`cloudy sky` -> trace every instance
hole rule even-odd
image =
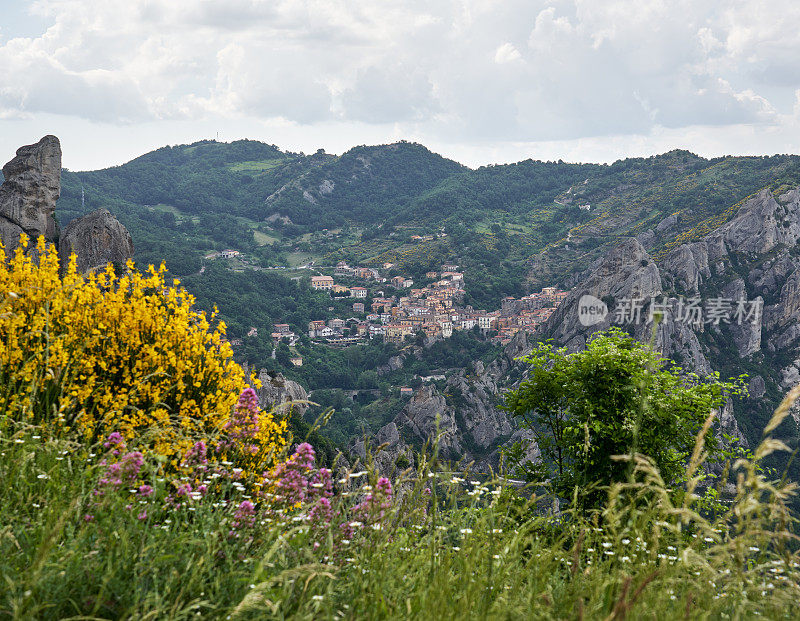
[[[17,147],[52,132],[62,139],[65,166],[78,171],[121,163],[156,147],[208,138],[227,140],[248,137],[306,153],[321,148],[337,154],[354,145],[411,139],[471,166],[528,158],[599,162],[684,148],[706,155],[800,153],[800,2],[791,0],[415,0],[0,0],[0,161],[8,161]]]

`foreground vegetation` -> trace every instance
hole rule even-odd
[[[97,288],[97,277],[51,275],[47,257],[38,265],[18,253],[9,266],[0,259],[0,280],[3,284],[0,336],[5,345],[26,338],[46,346],[25,350],[9,345],[0,352],[3,377],[17,388],[1,393],[0,435],[0,618],[182,619],[187,618],[562,618],[792,618],[800,587],[800,561],[788,502],[796,489],[792,482],[768,480],[759,464],[770,454],[786,447],[769,435],[787,417],[800,389],[793,390],[777,410],[753,454],[722,465],[717,489],[699,488],[706,477],[706,442],[714,417],[700,428],[680,479],[664,480],[653,460],[636,452],[614,458],[629,465],[629,476],[608,485],[596,510],[575,510],[542,487],[537,495],[497,475],[455,471],[437,458],[435,444],[416,458],[416,466],[386,479],[366,464],[319,466],[313,446],[287,435],[283,422],[259,408],[254,390],[237,384],[244,376],[229,367],[230,353],[217,339],[166,339],[173,329],[196,330],[204,318],[180,303],[161,315],[158,331],[125,321],[139,306],[184,299],[177,285],[135,288],[135,273]],[[215,411],[188,411],[160,400],[135,402],[130,390],[127,408],[75,399],[69,373],[82,360],[80,381],[118,389],[166,376],[174,382],[148,385],[168,395],[188,363],[200,354],[215,361]],[[89,364],[73,337],[85,323],[54,321],[53,308],[67,313],[79,308],[94,316],[119,308],[126,330],[105,329],[105,345],[110,355],[131,339],[158,353],[156,369],[113,374],[98,348]],[[74,293],[86,289],[98,292],[90,302]],[[61,343],[60,359],[49,357],[52,343]],[[219,382],[230,371],[233,383],[222,388]],[[87,435],[82,421],[89,416],[94,423]],[[130,428],[131,416],[148,424]]]

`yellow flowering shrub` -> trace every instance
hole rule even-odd
[[[244,371],[233,360],[230,345],[224,340],[224,322],[212,329],[205,315],[192,309],[194,298],[173,281],[170,287],[165,282],[165,267],[149,267],[146,274],[137,273],[130,260],[124,273],[118,276],[110,264],[105,271],[84,275],[77,273],[74,255],[64,276],[60,277],[57,251],[40,237],[36,253],[26,253],[28,241],[23,235],[22,243],[8,263],[2,245],[0,249],[0,415],[47,426],[50,430],[75,432],[88,441],[95,441],[116,430],[128,441],[135,439],[177,464],[196,439],[213,437],[223,432],[246,381]],[[269,413],[260,414],[258,449],[271,450],[282,447],[285,422],[275,421]]]

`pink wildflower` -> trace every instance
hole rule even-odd
[[[207,457],[207,447],[204,441],[201,440],[195,443],[193,447],[188,451],[184,457],[183,462],[183,466],[195,467],[201,470],[205,470],[208,462]]]
[[[235,514],[234,515],[229,536],[238,536],[237,531],[238,531],[248,528],[252,528],[255,524],[256,519],[255,514],[255,508],[252,502],[245,500],[239,506]]]
[[[330,470],[326,468],[320,468],[318,472],[313,477],[310,484],[309,497],[319,496],[323,498],[329,498],[333,495],[332,488],[332,474]]]
[[[392,488],[390,480],[385,477],[380,477],[375,487],[374,493],[368,494],[362,502],[354,508],[354,513],[360,517],[364,523],[376,523],[383,519],[386,510],[391,507],[392,493]]]
[[[323,497],[319,499],[317,503],[311,510],[309,514],[309,520],[313,528],[324,528],[331,522],[333,515],[331,504],[328,498]]]
[[[259,408],[257,395],[253,389],[248,387],[242,392],[231,416],[225,427],[228,434],[228,441],[222,443],[222,447],[230,447],[240,444],[243,451],[253,453],[258,451],[258,447],[251,441],[257,436],[259,428]]]
[[[112,454],[116,456],[119,455],[121,451],[125,449],[125,445],[124,440],[120,433],[115,431],[110,434],[106,440],[103,445],[107,450],[115,449]]]
[[[314,463],[315,455],[313,447],[309,444],[304,442],[297,447],[294,454],[285,462],[279,464],[267,478],[271,479],[276,485],[276,495],[289,506],[303,502],[308,494],[309,481],[307,477]]]

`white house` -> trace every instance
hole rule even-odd
[[[492,328],[492,324],[496,321],[496,317],[488,315],[482,315],[478,317],[478,323],[479,327],[483,330],[488,330]]]

